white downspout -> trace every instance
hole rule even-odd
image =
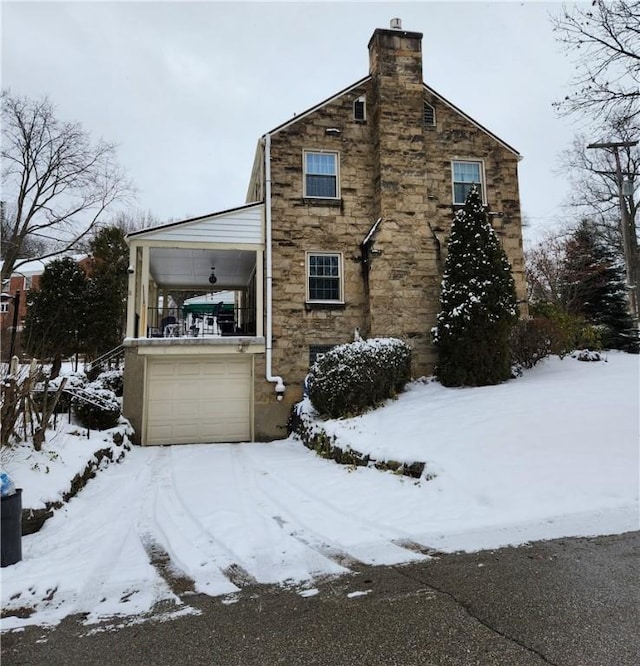
[[[271,179],[270,156],[271,139],[269,133],[264,138],[265,162],[265,215],[266,237],[266,380],[275,384],[275,390],[277,394],[277,399],[281,401],[285,390],[285,386],[281,376],[272,375],[272,227],[271,204]]]

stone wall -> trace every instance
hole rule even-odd
[[[447,239],[453,216],[452,159],[483,160],[486,179],[486,194],[492,222],[512,263],[519,299],[526,299],[517,172],[518,155],[422,84],[421,34],[377,29],[370,42],[370,78],[271,134],[272,229],[273,237],[273,374],[282,376],[288,389],[283,403],[276,405],[273,385],[263,380],[256,367],[256,415],[282,415],[283,408],[299,400],[309,364],[309,348],[313,345],[333,345],[351,341],[356,327],[366,336],[396,336],[405,339],[413,348],[414,376],[431,373],[436,359],[430,335],[439,307],[439,291]],[[344,305],[322,306],[306,303],[306,251],[342,252],[344,276]],[[321,201],[303,198],[303,150],[338,151],[340,169],[340,199]],[[364,279],[360,244],[378,218],[382,218],[375,241],[367,283]],[[366,121],[353,120],[353,102],[362,96],[366,96]],[[436,126],[423,126],[423,101],[435,108]],[[256,420],[257,438],[269,436]]]

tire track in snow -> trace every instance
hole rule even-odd
[[[156,534],[150,538],[158,543],[170,557],[172,564],[193,580],[197,591],[212,595],[225,594],[237,592],[240,586],[256,581],[237,564],[235,554],[208,529],[194,514],[178,490],[174,473],[174,459],[178,456],[173,447],[163,448],[161,457],[157,461],[157,479],[148,523]]]
[[[317,549],[328,557],[334,555],[338,557],[346,552],[345,562],[372,564],[395,564],[426,559],[431,554],[430,550],[416,543],[402,530],[375,522],[363,516],[345,512],[344,507],[337,507],[328,498],[317,494],[281,476],[281,466],[276,468],[261,457],[260,462],[264,470],[262,491],[281,512],[289,517],[288,521],[293,527],[293,536]],[[302,516],[297,507],[311,506],[313,515]],[[283,494],[278,488],[285,490],[292,500],[284,504],[281,499]],[[351,542],[357,536],[357,543],[345,544],[339,535],[348,535]],[[254,460],[258,457],[247,448],[244,453]],[[270,489],[265,487],[267,483],[275,487]],[[320,530],[318,525],[330,528]]]
[[[256,578],[263,583],[281,583],[285,581],[294,581],[308,580],[315,575],[331,573],[344,573],[345,570],[300,541],[290,538],[273,519],[272,511],[265,504],[266,497],[260,492],[256,473],[252,464],[247,461],[244,451],[246,447],[242,444],[231,445],[231,466],[236,488],[238,488],[241,510],[241,519],[247,530],[246,538],[251,548],[247,568],[255,573]]]
[[[153,484],[153,458],[145,461],[136,474],[127,473],[126,467],[127,459],[120,469],[108,470],[118,474],[117,492],[114,492],[114,485],[108,474],[99,480],[103,484],[93,486],[92,491],[98,490],[90,515],[83,515],[83,520],[94,526],[101,525],[100,515],[120,515],[122,519],[115,524],[111,524],[108,536],[100,541],[98,550],[101,554],[96,563],[92,568],[75,600],[75,613],[99,614],[101,604],[106,601],[114,602],[114,591],[121,603],[125,603],[140,590],[133,589],[137,581],[128,580],[126,574],[126,564],[121,561],[126,550],[135,549],[137,543],[141,548],[138,526],[140,515],[143,508],[140,498],[146,494],[140,487],[150,490]],[[112,509],[115,504],[120,510]],[[160,596],[172,596],[166,594]]]

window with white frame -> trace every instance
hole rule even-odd
[[[435,118],[435,110],[433,106],[426,102],[423,102],[423,122],[426,127],[432,127],[436,125]]]
[[[308,252],[307,257],[307,301],[320,303],[343,302],[342,290],[342,257],[340,253],[317,252]]]
[[[304,161],[304,196],[311,198],[326,198],[335,199],[339,197],[339,168],[338,153],[326,151],[304,151],[303,159]]]
[[[484,202],[484,193],[483,165],[481,161],[453,161],[452,166],[453,196],[453,204],[460,205],[465,203],[468,194],[474,184],[478,186],[481,197]]]
[[[0,313],[4,314],[9,312],[9,303],[5,301],[1,301],[0,304]]]

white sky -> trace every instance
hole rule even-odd
[[[574,68],[554,40],[549,16],[561,10],[559,3],[505,2],[259,2],[2,2],[2,87],[31,97],[50,96],[63,120],[78,121],[94,136],[119,143],[118,158],[138,187],[137,207],[163,220],[204,214],[244,204],[257,139],[265,132],[368,74],[367,42],[376,27],[388,28],[391,17],[402,17],[403,29],[423,32],[424,81],[522,153],[520,172],[522,209],[531,221],[528,237],[554,222],[569,188],[565,178],[553,172],[559,151],[568,145],[578,128],[575,121],[556,118],[550,104],[565,94]]]

